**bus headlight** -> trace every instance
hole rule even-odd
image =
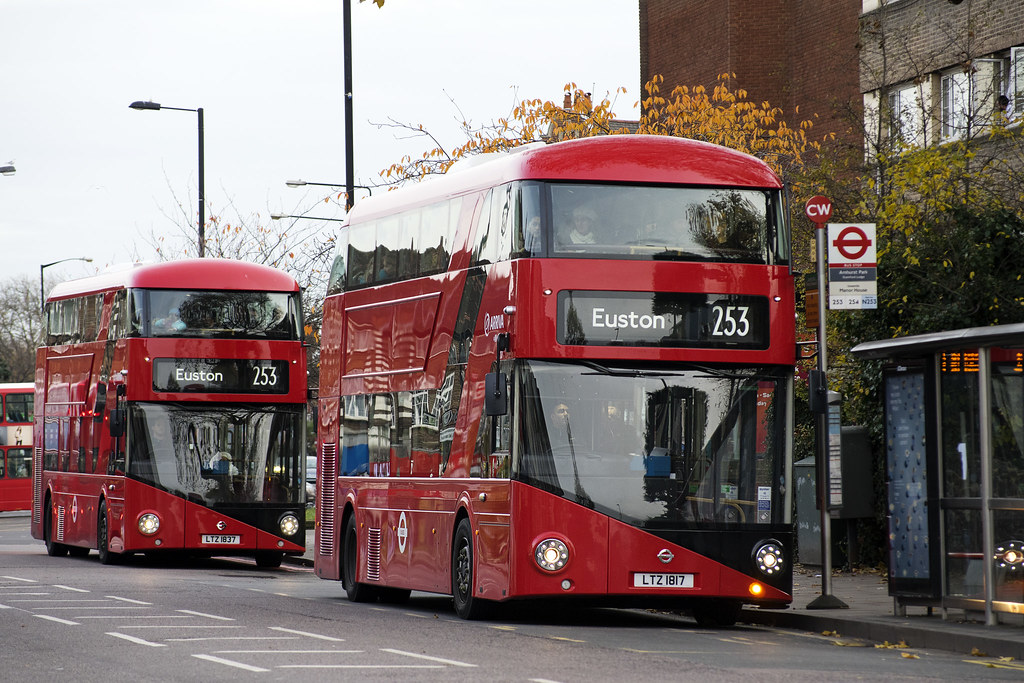
[[[564,567],[568,561],[569,557],[569,552],[567,546],[561,540],[550,538],[542,541],[535,547],[535,560],[540,568],[550,572],[558,571]]]
[[[995,559],[998,568],[1013,571],[1017,571],[1024,568],[1024,544],[1020,541],[1011,541],[996,548]]]
[[[298,518],[292,513],[286,513],[279,519],[279,525],[282,533],[288,536],[294,536],[298,531],[300,526]]]
[[[767,576],[774,576],[783,570],[785,563],[783,549],[780,543],[774,540],[766,540],[761,542],[754,548],[753,558],[758,570]]]
[[[149,512],[141,515],[138,519],[138,530],[144,535],[151,536],[159,531],[160,523],[160,518],[154,513]]]

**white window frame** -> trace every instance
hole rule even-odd
[[[942,74],[940,81],[941,104],[940,109],[940,138],[945,141],[969,138],[971,121],[973,112],[974,72],[965,72],[959,69]]]
[[[888,110],[889,114],[888,131],[890,138],[898,138],[908,145],[921,147],[925,145],[924,134],[924,113],[922,87],[912,83],[906,85],[893,87],[888,93]]]
[[[1024,46],[1010,48],[1010,62],[1007,97],[1010,101],[1008,117],[1019,122],[1024,114]]]

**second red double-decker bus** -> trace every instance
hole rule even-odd
[[[136,552],[252,556],[260,566],[279,566],[283,555],[304,553],[304,433],[307,380],[299,286],[293,277],[270,267],[230,260],[200,259],[139,266],[57,285],[46,303],[47,342],[37,352],[32,536],[45,540],[50,555],[84,555],[96,547],[104,564]]]
[[[319,409],[316,574],[342,581],[351,600],[403,600],[411,590],[451,593],[458,615],[474,619],[495,602],[537,598],[690,609],[701,624],[731,624],[744,603],[781,606],[791,601],[791,430],[794,339],[794,295],[783,184],[764,162],[732,150],[680,138],[622,135],[530,146],[456,167],[444,176],[357,204],[342,228],[324,312]]]
[[[31,503],[32,446],[34,385],[30,383],[0,383],[0,512],[8,511],[29,510]]]

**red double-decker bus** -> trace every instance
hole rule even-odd
[[[536,598],[689,609],[702,624],[733,624],[743,604],[784,605],[792,600],[791,437],[795,302],[783,184],[767,165],[750,156],[710,144],[670,137],[620,135],[541,144],[455,166],[447,175],[359,203],[342,226],[324,310],[320,374],[315,572],[324,579],[341,579],[351,600],[404,600],[412,590],[451,593],[459,616],[475,619],[496,602]]]
[[[9,511],[28,510],[31,504],[32,446],[34,385],[30,383],[0,383],[0,512]]]
[[[37,350],[32,536],[45,540],[50,555],[86,555],[95,547],[104,565],[137,552],[253,556],[259,566],[279,566],[283,555],[305,552],[304,424],[308,389],[299,286],[291,276],[270,267],[230,260],[198,259],[138,266],[56,285],[46,303],[46,345]]]

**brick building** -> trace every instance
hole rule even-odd
[[[804,119],[815,119],[812,138],[834,133],[852,142],[882,140],[896,133],[908,142],[925,145],[983,133],[1001,111],[1019,120],[1024,117],[1024,4],[1018,0],[639,0],[641,85],[657,74],[664,76],[663,93],[678,85],[714,87],[720,73],[735,73],[734,87],[746,89],[751,100],[778,106],[791,126]]]
[[[666,93],[678,85],[714,87],[720,73],[735,73],[734,87],[745,89],[753,102],[765,101],[782,109],[785,119],[792,125],[818,115],[811,135],[818,138],[828,133],[849,134],[851,111],[859,119],[861,96],[858,74],[858,20],[862,0],[640,0],[640,59],[641,85],[660,73],[664,78],[662,89]]]

